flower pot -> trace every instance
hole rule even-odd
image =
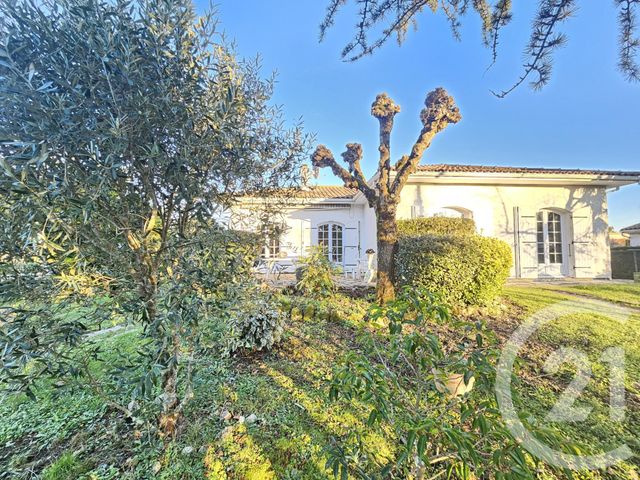
[[[468,383],[464,383],[464,375],[455,373],[444,376],[436,374],[435,381],[435,385],[437,390],[442,393],[445,393],[452,397],[456,397],[461,396],[471,391],[475,383],[475,379],[473,376],[469,378]]]

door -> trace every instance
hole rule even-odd
[[[566,234],[567,226],[566,217],[559,213],[549,210],[543,210],[536,213],[536,244],[537,250],[538,272],[538,277],[560,277],[569,276],[569,270],[568,251],[566,239]]]
[[[326,256],[331,262],[342,266],[344,262],[344,238],[343,233],[344,229],[342,225],[335,223],[326,223],[318,226],[318,245],[322,246]]]

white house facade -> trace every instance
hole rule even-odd
[[[452,216],[472,218],[479,234],[498,238],[508,243],[513,250],[513,265],[511,276],[519,278],[612,278],[608,232],[607,193],[623,186],[640,182],[640,172],[550,169],[453,165],[424,165],[412,174],[402,192],[397,215],[399,219],[434,216]],[[290,199],[273,214],[271,222],[281,225],[277,233],[266,239],[264,254],[285,266],[294,267],[298,258],[312,245],[322,245],[331,261],[342,266],[347,271],[362,271],[367,261],[367,250],[376,250],[376,232],[375,215],[362,194],[355,190],[333,186],[315,186],[293,192]],[[256,229],[251,212],[260,208],[261,200],[243,197],[234,209],[231,221],[235,228]]]

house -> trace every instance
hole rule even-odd
[[[609,234],[609,239],[611,248],[620,248],[629,246],[629,238],[621,232],[617,231],[610,227]]]
[[[634,247],[640,247],[640,223],[633,225],[624,228],[620,231],[623,235],[629,239],[629,246]]]
[[[479,234],[503,239],[513,249],[513,267],[510,275],[519,278],[611,278],[607,193],[626,185],[640,183],[640,172],[456,165],[422,165],[410,178],[402,191],[397,213],[398,219],[431,216],[465,217],[474,219]],[[290,198],[270,216],[281,227],[265,241],[264,255],[293,269],[297,258],[313,245],[324,245],[331,261],[344,267],[346,271],[361,269],[366,263],[366,250],[376,249],[376,233],[375,214],[359,191],[339,186],[315,186],[290,192]],[[240,199],[231,217],[235,228],[255,229],[255,213],[265,201],[247,196]]]

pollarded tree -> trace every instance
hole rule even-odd
[[[41,375],[53,375],[61,379],[80,378],[106,398],[119,400],[93,377],[90,364],[105,357],[98,344],[86,345],[93,317],[106,318],[113,312],[139,328],[141,357],[108,365],[116,382],[138,379],[126,388],[140,398],[161,396],[160,425],[165,434],[172,433],[190,389],[181,380],[189,380],[204,330],[223,282],[234,283],[233,251],[213,220],[237,191],[269,191],[293,184],[302,159],[308,155],[308,140],[299,127],[287,131],[281,127],[281,110],[270,105],[272,82],[261,79],[257,64],[237,60],[233,50],[218,33],[213,15],[196,18],[191,0],[149,0],[108,2],[100,0],[0,0],[0,197],[0,307],[4,315],[0,328],[0,380],[28,394]],[[77,319],[57,314],[63,305],[88,305]]]
[[[400,107],[384,93],[378,95],[372,105],[371,113],[379,122],[379,156],[378,167],[373,186],[365,178],[360,164],[363,154],[361,145],[356,143],[346,144],[346,151],[342,154],[343,160],[348,164],[348,169],[341,167],[330,150],[322,145],[317,147],[311,158],[314,167],[328,167],[343,181],[345,186],[358,189],[365,197],[376,215],[378,260],[377,301],[381,304],[394,298],[394,256],[397,249],[398,233],[396,218],[397,207],[400,200],[400,194],[410,175],[416,171],[424,153],[436,135],[452,123],[457,123],[461,118],[460,112],[453,99],[443,88],[437,88],[427,95],[420,117],[423,127],[410,153],[401,157],[395,164],[391,164],[390,140],[395,115],[400,111]]]
[[[418,16],[426,10],[435,14],[441,12],[450,23],[454,37],[459,40],[462,19],[471,9],[481,21],[483,44],[490,49],[493,63],[497,58],[501,30],[512,21],[512,0],[499,0],[493,5],[487,0],[353,0],[359,5],[358,16],[354,37],[342,51],[342,58],[352,61],[371,54],[394,36],[402,43],[410,27],[417,26]],[[539,90],[549,81],[552,69],[554,51],[566,43],[566,35],[558,31],[561,25],[576,14],[578,0],[537,0],[537,10],[532,22],[530,38],[524,49],[523,73],[512,86],[495,95],[504,97],[532,76],[531,87]],[[639,0],[613,0],[618,12],[619,42],[619,55],[618,68],[629,81],[640,81],[640,66],[638,62],[638,54],[640,50],[640,40],[637,29],[637,10],[640,5]],[[349,0],[330,0],[326,16],[320,27],[321,41],[340,10]]]

